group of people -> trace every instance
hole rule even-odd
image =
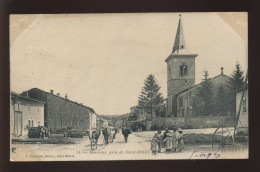
[[[115,138],[117,131],[118,131],[117,128],[109,127],[105,127],[107,128],[103,128],[102,133],[104,137],[105,144],[108,145],[110,143],[112,143]]]
[[[182,151],[184,148],[184,144],[183,137],[182,133],[183,133],[182,129],[178,128],[179,129],[175,128],[174,127],[173,132],[170,132],[167,127],[162,135],[161,130],[158,130],[157,134],[156,132],[151,142],[151,150],[153,154],[156,154],[161,152],[162,148],[164,148],[166,149],[166,153],[177,152],[182,152]]]
[[[93,129],[88,133],[91,146],[91,150],[93,150],[97,149],[97,143],[100,136],[102,131],[102,134],[104,139],[105,145],[108,145],[109,143],[113,143],[113,141],[116,137],[116,135],[118,132],[118,128],[114,127],[104,127],[104,128],[100,130],[98,129]],[[122,128],[122,133],[124,137],[124,140],[127,144],[129,134],[131,134],[132,133],[130,129],[131,128],[124,127],[126,128]]]
[[[104,139],[105,145],[109,145],[108,144],[113,142],[113,141],[116,137],[116,135],[118,131],[118,129],[113,127],[104,127],[104,128],[100,130],[98,129],[93,129],[90,131],[89,132],[89,137],[91,145],[91,149],[93,150],[97,149],[97,143],[102,131],[102,134]]]

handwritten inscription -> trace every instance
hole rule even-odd
[[[207,153],[197,151],[193,151],[190,157],[188,158],[191,159],[216,159],[220,157],[220,154],[219,153],[205,152]]]

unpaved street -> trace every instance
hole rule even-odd
[[[150,148],[150,142],[152,137],[155,132],[151,131],[147,132],[141,132],[130,134],[129,137],[128,143],[125,143],[122,133],[117,133],[116,138],[113,143],[105,146],[104,141],[102,134],[100,137],[98,142],[98,146],[97,150],[91,151],[90,144],[88,137],[73,139],[74,144],[14,144],[10,147],[14,147],[16,149],[10,154],[13,154],[14,160],[23,161],[37,161],[41,160],[46,161],[67,161],[90,160],[125,160],[148,159],[209,159],[226,158],[231,155],[228,152],[224,153],[219,152],[218,153],[216,149],[212,149],[210,145],[186,145],[184,151],[181,153],[176,153],[166,154],[163,149],[163,152],[156,155],[152,155]],[[237,154],[238,158],[243,158],[248,152],[238,153],[232,153]]]

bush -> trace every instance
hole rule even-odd
[[[151,129],[153,131],[157,131],[158,129],[157,125],[156,124],[152,124]]]
[[[146,131],[146,126],[143,124],[141,124],[142,131]]]
[[[143,130],[141,131],[146,131],[146,126],[145,125],[140,123],[141,122],[136,122],[132,124],[131,123],[130,128],[133,130],[131,131],[136,131],[140,128]]]

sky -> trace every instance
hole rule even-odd
[[[153,74],[161,87],[160,91],[166,99],[167,95],[167,66],[165,59],[170,55],[174,42],[180,13],[125,13],[123,14],[90,14],[24,15],[11,15],[10,20],[10,67],[11,91],[19,93],[36,87],[48,92],[53,89],[55,94],[60,93],[63,98],[67,94],[69,99],[93,108],[97,114],[115,115],[128,113],[131,107],[137,105],[139,96],[145,80],[149,74]],[[186,46],[191,53],[198,54],[196,58],[195,81],[197,85],[202,79],[202,73],[205,69],[209,71],[209,78],[220,74],[220,68],[224,66],[224,74],[230,75],[234,69],[237,62],[241,64],[242,70],[247,71],[247,36],[241,35],[241,31],[247,31],[247,22],[238,18],[230,18],[234,24],[227,23],[228,19],[216,13],[182,13],[182,22]],[[239,27],[239,32],[235,29]]]

